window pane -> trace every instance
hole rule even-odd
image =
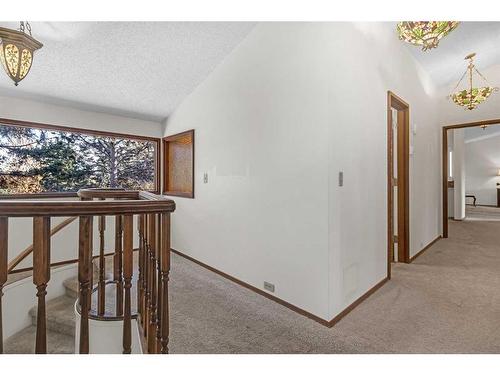
[[[34,128],[20,127],[0,124],[0,193],[6,194],[52,192],[74,192],[87,187],[112,188],[122,188],[140,190],[156,190],[155,177],[156,143],[152,141],[121,138]]]

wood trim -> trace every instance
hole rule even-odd
[[[0,194],[0,200],[17,199],[41,199],[64,198],[74,198],[78,197],[77,192],[45,192],[43,193],[36,193],[14,194]]]
[[[167,136],[162,139],[163,149],[163,184],[162,191],[164,195],[174,196],[188,198],[194,198],[195,192],[195,130],[191,129],[183,132],[168,136]],[[192,181],[190,193],[184,192],[170,191],[166,190],[168,186],[168,175],[167,168],[169,163],[168,156],[168,143],[184,137],[186,136],[190,136],[192,140],[192,172],[191,181]]]
[[[443,126],[442,131],[442,238],[448,238],[448,130],[482,126],[489,125],[500,125],[500,119],[496,119],[484,120],[473,122],[469,122]]]
[[[402,122],[403,126],[399,128],[396,136],[398,137],[398,149],[397,151],[398,163],[398,258],[406,263],[410,263],[409,248],[409,236],[410,232],[409,221],[409,123],[410,111],[408,103],[389,90],[387,93],[387,197],[387,221],[388,225],[387,230],[387,276],[390,280],[391,274],[391,270],[392,252],[394,248],[394,239],[393,230],[394,226],[393,215],[394,182],[393,178],[394,158],[393,145],[394,137],[392,123],[392,109],[398,110],[398,123]]]
[[[313,320],[327,327],[331,328],[356,307],[386,283],[390,279],[387,277],[379,282],[348,306],[332,319],[329,321],[315,315],[290,303],[285,301],[266,292],[217,269],[202,262],[192,257],[172,248],[171,251],[176,254],[188,260],[233,282],[238,285],[250,290],[283,306],[297,313]]]
[[[432,247],[435,243],[441,239],[443,237],[440,235],[433,240],[416,254],[410,258],[410,263],[412,262],[421,255],[427,250]]]
[[[33,244],[31,244],[11,261],[8,266],[8,273],[11,273],[16,266],[22,261],[30,254],[32,253],[34,248]],[[51,237],[76,220],[77,217],[70,217],[57,225],[51,229],[49,237]]]
[[[53,217],[88,216],[132,214],[171,212],[175,211],[175,202],[169,199],[161,200],[149,200],[141,199],[139,200],[104,200],[94,201],[90,200],[70,201],[22,200],[4,200],[0,201],[0,210],[3,216],[16,217],[49,216]]]
[[[230,275],[204,263],[192,257],[172,248],[171,251],[176,254],[198,265],[223,277],[239,285],[256,293],[282,305],[297,313],[307,317],[323,325],[328,326],[330,322],[302,309],[292,304],[272,295],[264,291],[238,279]]]
[[[0,118],[0,124],[21,127],[26,127],[60,131],[92,135],[104,136],[118,138],[124,138],[134,140],[142,140],[146,141],[159,142],[160,138],[123,133],[106,131],[96,130],[74,127],[34,122],[10,119],[4,118]]]
[[[3,118],[0,118],[0,125],[5,125],[19,127],[24,127],[50,130],[83,134],[109,137],[116,138],[123,138],[133,140],[146,141],[155,142],[155,164],[156,168],[155,173],[155,188],[154,192],[159,194],[161,190],[161,179],[160,175],[161,159],[161,138],[160,138],[122,133],[88,129],[73,127],[26,121]],[[0,199],[7,199],[18,198],[26,195],[29,196],[33,196],[33,194],[19,194],[7,195],[0,195]],[[58,197],[63,197],[67,196],[66,193],[56,192],[45,192],[43,196]]]
[[[392,178],[393,174],[393,136],[391,102],[391,94],[388,90],[387,97],[387,168],[387,277],[391,279],[391,269],[392,253],[394,246],[393,225],[393,182]]]
[[[366,292],[347,307],[338,314],[328,323],[328,327],[333,327],[337,323],[355,308],[374,293],[380,288],[388,281],[389,281],[389,277],[386,277],[376,284]]]
[[[443,222],[442,227],[442,238],[448,238],[448,137],[447,128],[443,126],[442,133],[442,218]]]
[[[447,130],[450,129],[456,129],[473,127],[493,125],[497,125],[500,124],[500,118],[496,118],[498,119],[483,120],[474,122],[458,123],[460,124],[448,125],[444,126]]]

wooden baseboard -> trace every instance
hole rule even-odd
[[[206,264],[179,251],[175,249],[171,249],[172,252],[188,260],[233,282],[258,294],[284,306],[295,312],[313,320],[327,327],[332,327],[356,307],[387,282],[390,278],[386,277],[378,283],[329,321],[315,315],[290,303],[285,301],[262,290],[240,280],[228,274]]]
[[[331,320],[329,322],[328,327],[332,327],[355,308],[375,292],[386,283],[390,278],[386,277],[383,279],[366,292],[338,314]]]
[[[440,234],[438,237],[433,240],[426,246],[422,249],[416,254],[412,257],[410,259],[410,263],[413,262],[413,261],[427,250],[439,240],[443,237]]]

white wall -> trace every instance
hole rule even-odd
[[[102,321],[94,319],[89,319],[89,354],[123,354],[123,321]],[[142,354],[141,335],[137,321],[137,319],[131,319],[131,354]],[[80,326],[81,316],[78,312],[75,301],[74,309],[75,319],[75,354],[79,354],[80,340]]]
[[[410,257],[416,254],[440,234],[440,209],[441,205],[440,188],[440,134],[437,124],[437,114],[433,100],[436,91],[429,78],[408,52],[408,46],[398,40],[393,24],[375,23],[343,23],[327,25],[326,44],[329,56],[328,65],[335,72],[330,75],[329,84],[331,95],[326,103],[329,107],[330,155],[330,274],[331,316],[335,315],[385,277],[387,265],[387,225],[387,171],[387,129],[387,90],[391,90],[410,104],[410,147],[413,152],[410,156]],[[338,187],[336,182],[338,170],[344,170],[345,187]]]
[[[161,136],[161,124],[154,122],[95,112],[81,110],[68,107],[53,105],[37,101],[12,97],[0,96],[0,118],[12,119],[26,121],[36,122],[62,126],[75,127],[86,129],[107,131],[138,135],[157,137]]]
[[[465,143],[465,167],[466,165],[465,186],[466,192],[475,195],[477,199],[477,204],[482,205],[497,205],[497,188],[496,183],[500,182],[500,178],[497,174],[500,167],[500,135],[485,139]]]
[[[396,36],[391,24],[317,23],[264,23],[258,25],[250,34],[200,86],[182,103],[165,124],[167,135],[190,129],[196,129],[195,199],[176,198],[177,208],[172,225],[173,247],[259,288],[268,280],[276,285],[275,295],[325,319],[330,319],[386,276],[387,263],[386,140],[386,110],[387,90],[391,90],[410,103],[411,123],[417,123],[417,134],[412,136],[410,196],[411,255],[415,254],[440,234],[440,136],[435,108],[430,98],[434,91],[428,79]],[[344,187],[337,187],[338,171],[344,171]],[[203,172],[209,173],[209,184],[203,184]]]

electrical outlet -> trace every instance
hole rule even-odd
[[[275,285],[271,283],[264,281],[264,289],[273,293],[275,292]]]
[[[344,182],[344,178],[343,171],[340,171],[338,175],[338,186],[341,187],[342,187]]]
[[[208,183],[208,173],[204,173],[203,180],[203,181],[205,184]]]

